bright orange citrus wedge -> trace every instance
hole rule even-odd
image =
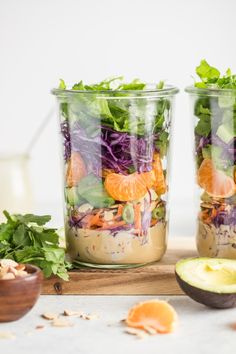
[[[199,168],[197,176],[198,184],[210,195],[217,198],[225,198],[230,197],[235,194],[236,190],[236,186],[233,179],[222,172],[216,169],[211,159],[204,159]]]
[[[107,191],[115,200],[120,201],[130,201],[139,199],[143,197],[147,192],[147,188],[151,188],[154,182],[153,174],[151,170],[151,172],[135,173],[129,175],[125,175],[114,173],[109,174],[106,176],[104,185]]]
[[[167,188],[165,178],[163,171],[162,165],[161,161],[160,156],[158,153],[154,153],[153,166],[153,168],[155,176],[155,182],[154,186],[155,190],[158,195],[161,195],[165,193]]]
[[[70,159],[68,163],[67,171],[66,176],[67,186],[70,187],[76,186],[82,177],[84,177],[87,173],[86,169],[85,164],[79,152],[72,152],[71,155]]]
[[[165,301],[157,300],[150,300],[138,304],[131,308],[128,314],[126,321],[127,325],[131,327],[147,330],[151,328],[155,330],[160,333],[168,333],[173,331],[177,321],[177,314],[172,306]]]

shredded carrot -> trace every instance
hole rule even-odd
[[[134,225],[136,230],[141,230],[141,205],[140,203],[135,205],[134,206],[134,215],[135,221]]]
[[[211,217],[212,219],[216,217],[217,215],[217,211],[214,207],[211,212]]]
[[[99,211],[99,212],[94,215],[91,215],[90,219],[88,220],[87,227],[89,228],[93,226],[102,226],[103,224],[104,223],[100,220],[100,216],[102,212],[102,210]]]
[[[120,218],[122,216],[123,206],[122,204],[119,204],[118,208],[117,213],[114,218],[115,219]]]
[[[151,222],[151,226],[153,226],[157,224],[157,219],[152,219]]]
[[[203,210],[205,211],[201,211],[200,214],[200,218],[206,223],[210,223],[211,221],[211,217],[208,212],[208,210]]]

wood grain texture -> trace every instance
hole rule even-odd
[[[176,280],[174,272],[175,264],[179,259],[183,258],[197,256],[193,238],[174,238],[169,241],[168,250],[162,260],[159,262],[139,268],[114,270],[91,269],[83,268],[70,272],[70,280],[66,282],[54,277],[49,279],[44,280],[42,294],[55,294],[70,295],[74,294],[87,295],[174,295],[183,294]]]
[[[38,298],[41,292],[42,274],[39,268],[31,265],[26,264],[26,271],[31,274],[23,278],[19,278],[8,280],[0,280],[0,322],[8,322],[18,320],[31,310]]]

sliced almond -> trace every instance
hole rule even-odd
[[[132,335],[136,335],[138,338],[142,339],[146,337],[147,335],[148,334],[143,331],[135,328],[127,327],[125,329],[125,332]]]
[[[40,329],[44,329],[46,327],[43,325],[38,325],[34,328],[38,330]]]
[[[49,313],[45,313],[41,315],[43,316],[42,317],[47,320],[54,320],[58,318],[58,315],[57,314]]]
[[[93,209],[93,206],[91,204],[87,203],[84,204],[83,204],[78,208],[78,212],[81,213],[83,213],[88,212],[88,211]]]
[[[7,273],[0,279],[4,280],[8,280],[15,279],[15,275],[12,273]]]
[[[114,217],[113,211],[105,211],[104,214],[104,220],[107,221],[112,221]]]
[[[4,275],[7,274],[9,267],[0,267],[0,279],[3,278]]]
[[[64,310],[63,315],[66,316],[81,316],[82,314],[82,312],[80,311],[74,311],[68,310]]]
[[[14,339],[15,337],[15,336],[12,332],[6,331],[0,331],[0,339]]]
[[[52,325],[52,326],[57,327],[72,327],[73,325],[72,323],[65,319],[61,318],[57,318],[53,320]]]
[[[10,266],[14,267],[18,266],[18,263],[13,260],[9,259],[1,259],[0,262],[0,266],[3,267],[10,267]]]
[[[153,328],[149,326],[145,326],[145,328],[144,328],[147,333],[151,335],[156,335],[157,333],[157,331]]]
[[[82,314],[79,316],[83,319],[88,320],[92,320],[97,319],[100,317],[96,314],[84,314],[86,313]]]
[[[10,266],[9,265],[9,269],[8,272],[14,274],[15,278],[18,274],[18,271],[14,268],[16,267]]]
[[[19,264],[14,268],[19,271],[24,271],[25,269],[25,265],[23,264]]]

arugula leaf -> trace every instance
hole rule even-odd
[[[167,131],[163,131],[160,135],[156,143],[156,146],[159,151],[160,155],[161,159],[162,158],[166,155],[169,143],[169,133]]]
[[[66,85],[64,80],[62,79],[60,79],[59,86],[58,88],[64,90],[66,89]]]
[[[202,114],[199,119],[198,123],[195,128],[195,133],[199,135],[207,137],[211,131],[211,119],[210,115],[204,115]]]
[[[220,77],[220,73],[219,70],[209,65],[205,59],[201,60],[200,65],[196,68],[196,72],[201,79],[205,82],[211,80],[209,81],[214,82]]]
[[[78,83],[73,85],[72,90],[85,90],[85,88],[82,80]]]
[[[140,80],[136,78],[136,80],[135,78],[132,82],[125,84],[126,83],[121,84],[118,88],[120,90],[143,90],[146,86],[146,84],[141,82]]]
[[[65,250],[59,246],[59,237],[55,229],[51,228],[46,228],[44,225],[52,218],[48,215],[44,215],[40,216],[31,214],[19,215],[21,214],[11,215],[4,210],[4,214],[7,218],[7,222],[0,225],[0,258],[10,258],[22,263],[31,263],[40,267],[46,277],[54,274],[65,280],[68,280],[67,268],[70,268],[70,264],[65,261]]]
[[[163,89],[164,87],[164,81],[160,80],[162,81],[158,81],[160,82],[156,85],[157,89]]]
[[[196,68],[196,72],[199,77],[200,77],[201,81],[199,82],[195,82],[195,87],[202,88],[206,88],[227,89],[236,89],[236,75],[232,74],[231,70],[228,68],[226,71],[225,75],[221,76],[220,71],[216,68],[212,66],[209,65],[206,60],[201,60],[200,65]]]

